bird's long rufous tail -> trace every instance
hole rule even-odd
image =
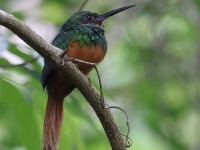
[[[60,97],[60,98],[54,95],[49,95],[48,98],[44,123],[43,134],[43,150],[56,150],[57,145],[59,141],[60,130],[63,118],[63,107],[64,97]]]

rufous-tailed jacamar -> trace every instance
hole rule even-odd
[[[57,47],[63,50],[70,48],[70,49],[67,53],[68,57],[77,59],[93,63],[98,63],[103,60],[107,50],[107,43],[104,34],[103,26],[102,24],[104,20],[118,13],[136,5],[132,5],[113,10],[100,15],[96,13],[94,13],[87,11],[80,11],[71,16],[64,24],[58,34],[53,41],[52,44]],[[43,132],[43,150],[56,150],[56,147],[59,141],[60,130],[62,122],[63,116],[63,106],[64,98],[72,92],[75,87],[71,81],[65,77],[65,76],[61,71],[52,69],[46,62],[43,68],[41,79],[42,86],[47,89],[48,96],[48,100],[46,110]],[[86,75],[90,72],[93,67],[86,64],[78,63],[76,64],[82,73]]]

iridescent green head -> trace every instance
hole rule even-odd
[[[79,41],[81,47],[88,46],[96,45],[100,46],[106,53],[107,47],[107,43],[104,34],[103,25],[103,21],[112,16],[118,13],[134,6],[136,5],[132,5],[130,6],[123,7],[101,14],[94,13],[87,11],[80,11],[71,16],[64,24],[61,29],[59,33],[53,41],[52,44],[62,49],[66,49],[71,41]]]
[[[129,6],[123,7],[113,10],[110,11],[99,15],[100,14],[90,12],[88,11],[80,11],[71,16],[68,20],[72,26],[84,25],[87,26],[93,26],[102,27],[102,25],[103,21],[112,16],[118,13],[134,6],[136,5],[131,5]]]

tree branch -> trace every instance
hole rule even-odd
[[[29,27],[19,20],[13,16],[1,10],[0,11],[0,25],[2,25],[9,29],[20,38],[30,46],[36,51],[53,67],[59,69],[61,69],[66,76],[67,79],[68,77],[81,92],[88,102],[92,107],[96,113],[105,131],[110,143],[112,150],[126,150],[124,142],[121,136],[120,135],[119,130],[115,122],[109,109],[105,109],[101,107],[101,101],[102,101],[100,93],[90,84],[86,76],[81,73],[72,62],[66,62],[66,64],[61,66],[62,62],[62,61],[60,57],[62,50],[59,49],[49,44],[42,38],[38,35]]]

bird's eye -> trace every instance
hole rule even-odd
[[[87,17],[88,20],[91,20],[92,18],[91,14],[90,16],[89,14]]]

